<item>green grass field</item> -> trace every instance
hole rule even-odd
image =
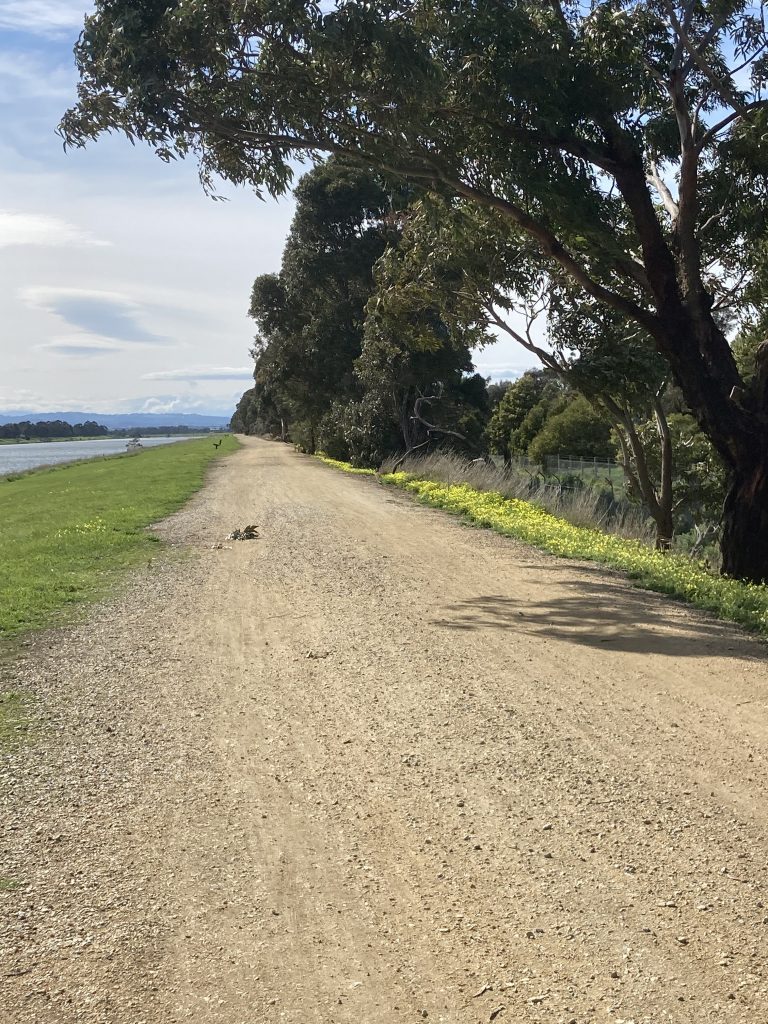
[[[144,450],[139,453],[64,465],[0,480],[0,643],[15,639],[27,631],[55,623],[72,614],[76,604],[101,597],[123,570],[147,560],[158,540],[143,528],[177,510],[203,483],[207,466],[217,455],[231,453],[239,445],[234,437],[225,434],[220,449],[214,449],[212,437]]]

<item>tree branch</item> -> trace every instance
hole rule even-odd
[[[669,426],[660,397],[656,395],[653,402],[656,421],[661,444],[661,481],[659,497],[659,505],[662,512],[671,512],[673,503],[673,458],[672,441]]]
[[[659,173],[656,162],[653,159],[650,164],[651,172],[647,179],[655,188],[662,200],[663,204],[671,219],[674,226],[679,213],[679,207],[670,190]]]
[[[657,318],[648,310],[622,295],[605,287],[594,280],[576,258],[554,234],[515,203],[484,192],[460,180],[442,177],[442,182],[450,186],[459,194],[474,200],[487,207],[499,210],[537,242],[542,252],[556,262],[592,296],[623,313],[643,325],[653,334],[658,326]]]
[[[696,47],[690,39],[689,32],[691,21],[685,17],[682,24],[678,19],[671,0],[663,0],[663,4],[670,18],[671,23],[678,37],[677,49],[681,46],[687,50],[691,59],[684,65],[674,63],[674,58],[669,70],[673,75],[679,72],[683,80],[694,63],[715,88],[719,95],[728,102],[731,107],[737,110],[742,109],[743,103],[730,83],[717,76],[709,64],[704,58],[703,54],[710,39],[703,45]],[[721,23],[711,38],[724,26]],[[690,2],[691,10],[691,15],[694,4],[687,0],[686,8]]]
[[[697,144],[697,150],[700,152],[725,128],[740,118],[746,116],[754,110],[768,107],[768,100],[763,99],[754,101],[744,105],[739,110],[735,110],[719,122],[709,128]]]
[[[566,17],[560,0],[549,0],[549,5],[552,9],[557,19],[567,34],[572,35],[572,28]]]
[[[676,71],[680,68],[685,47],[685,40],[692,18],[696,0],[685,0],[683,7],[683,20],[682,25],[678,19],[673,4],[668,0],[664,0],[664,4],[677,36],[676,43],[669,71]]]
[[[553,355],[534,343],[528,334],[527,338],[512,327],[507,321],[500,317],[492,305],[488,303],[483,307],[486,314],[494,324],[510,336],[513,340],[539,359],[542,364],[552,370],[560,376],[565,376],[567,371],[556,359]]]

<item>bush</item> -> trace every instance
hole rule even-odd
[[[548,418],[530,445],[528,452],[529,458],[542,464],[548,456],[567,456],[575,452],[585,458],[610,459],[615,457],[615,449],[611,440],[611,427],[594,410],[588,401],[582,396],[578,396],[569,402],[563,410]]]

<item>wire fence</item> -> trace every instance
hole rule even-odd
[[[623,490],[625,479],[622,465],[612,460],[603,460],[573,455],[565,456],[556,455],[547,457],[541,462],[536,462],[525,457],[512,457],[511,466],[534,476],[541,476],[547,479],[553,478],[558,480],[578,478],[585,482],[605,482],[618,492]]]

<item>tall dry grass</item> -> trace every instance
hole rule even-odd
[[[576,526],[597,529],[620,537],[635,539],[652,545],[654,541],[654,528],[642,510],[623,499],[614,499],[607,481],[603,490],[598,486],[562,485],[532,471],[527,472],[515,466],[505,467],[481,460],[470,460],[458,453],[436,451],[422,456],[409,457],[397,469],[418,477],[449,485],[466,484],[478,490],[499,493],[506,497],[531,502]],[[394,456],[382,464],[381,473],[391,472],[397,460]]]

